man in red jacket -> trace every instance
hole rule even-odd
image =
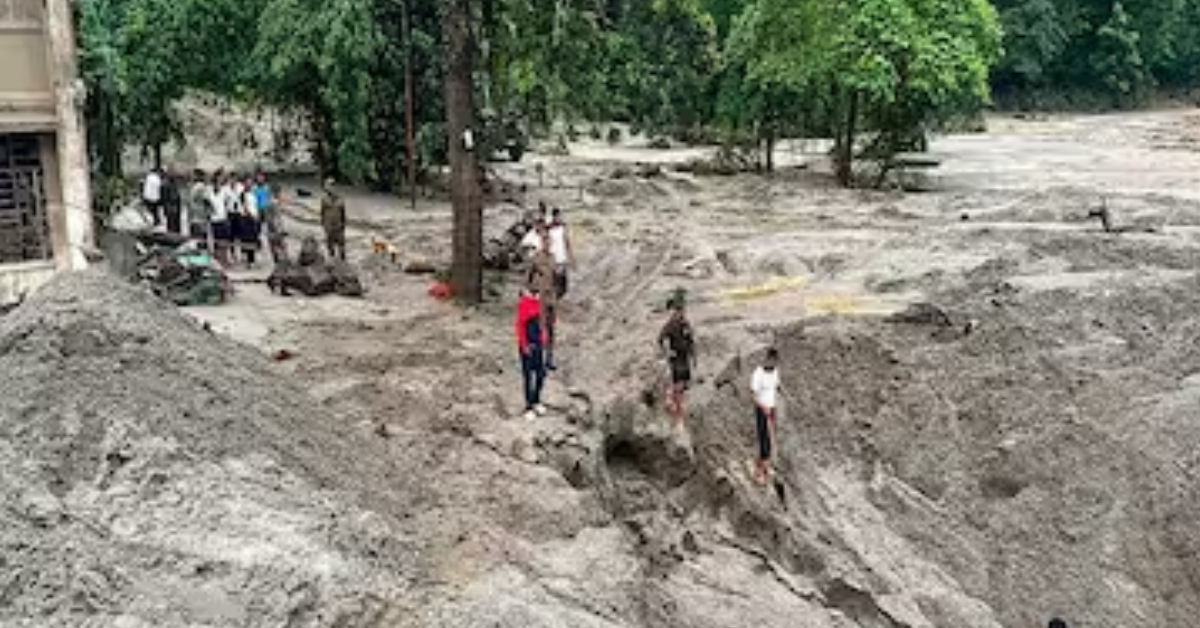
[[[518,301],[515,325],[522,367],[526,407],[525,418],[531,420],[546,413],[546,409],[540,402],[545,379],[544,347],[547,341],[547,334],[542,324],[541,304],[535,284],[523,291]]]

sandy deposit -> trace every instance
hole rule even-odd
[[[387,611],[386,600],[406,590],[412,570],[412,551],[395,531],[393,515],[403,504],[359,506],[372,501],[362,490],[379,484],[386,471],[349,429],[312,408],[303,390],[268,373],[264,357],[205,331],[148,294],[96,273],[63,276],[0,322],[0,371],[5,374],[0,406],[0,489],[5,507],[0,512],[0,624],[8,626],[310,626],[365,625]]]

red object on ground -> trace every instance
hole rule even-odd
[[[430,296],[436,299],[443,300],[449,299],[452,295],[452,290],[450,285],[445,282],[436,282],[431,287],[428,292]]]

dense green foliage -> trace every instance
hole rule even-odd
[[[1187,89],[1200,81],[1200,0],[736,0],[474,0],[478,106],[485,119],[522,120],[529,130],[546,134],[559,122],[625,121],[638,128],[688,139],[719,136],[768,148],[779,136],[803,134],[837,138],[843,163],[858,149],[874,156],[923,147],[925,132],[956,116],[974,114],[995,96],[1002,105],[1132,107],[1160,89]],[[152,150],[179,134],[171,103],[192,89],[301,112],[309,118],[321,165],[328,173],[390,189],[398,187],[405,174],[405,73],[410,62],[414,79],[416,156],[421,167],[445,161],[442,0],[81,0],[76,2],[83,76],[89,88],[87,114],[95,164],[105,174],[120,171],[120,146],[132,144]]]
[[[993,76],[993,87],[1003,101],[1022,106],[1070,107],[1074,106],[1125,107],[1140,105],[1155,89],[1191,89],[1200,81],[1200,0],[995,0],[1005,32],[1005,55]]]

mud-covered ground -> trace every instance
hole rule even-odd
[[[374,498],[403,549],[403,584],[368,588],[371,613],[336,616],[311,608],[287,626],[596,626],[1029,627],[1059,615],[1082,627],[1186,628],[1200,610],[1196,408],[1200,395],[1197,309],[1200,305],[1200,113],[1177,112],[1030,121],[995,119],[990,134],[938,139],[937,192],[919,194],[841,190],[832,185],[817,155],[786,145],[775,176],[692,177],[669,167],[705,151],[577,145],[569,157],[530,156],[525,163],[498,168],[507,181],[528,184],[527,206],[542,200],[565,209],[578,258],[561,321],[559,363],[548,387],[549,416],[523,421],[512,319],[516,276],[489,275],[490,302],[469,312],[428,298],[429,277],[407,275],[369,250],[371,238],[387,239],[405,259],[447,259],[449,207],[423,198],[414,211],[407,203],[348,192],[353,255],[364,271],[370,292],[364,300],[280,298],[246,278],[232,304],[190,311],[222,333],[270,352],[286,348],[296,357],[266,367],[306,389],[321,421],[365,443],[361,455],[386,458],[387,471],[357,476],[337,443],[342,481],[321,480],[338,492],[357,482],[379,483],[351,502],[369,512]],[[699,337],[700,367],[684,430],[672,430],[657,403],[664,370],[653,347],[668,294],[685,287]],[[782,351],[785,387],[778,466],[784,499],[749,482],[753,422],[745,389],[756,357],[772,343]],[[248,625],[287,614],[232,610],[216,616],[244,620],[183,625]],[[1106,234],[1086,214],[1104,202],[1125,234]],[[500,231],[521,212],[498,204],[487,211],[488,231]],[[915,303],[930,303],[934,317],[897,316]],[[636,176],[636,162],[666,164],[657,176]],[[296,210],[295,232],[313,229],[307,213]]]

